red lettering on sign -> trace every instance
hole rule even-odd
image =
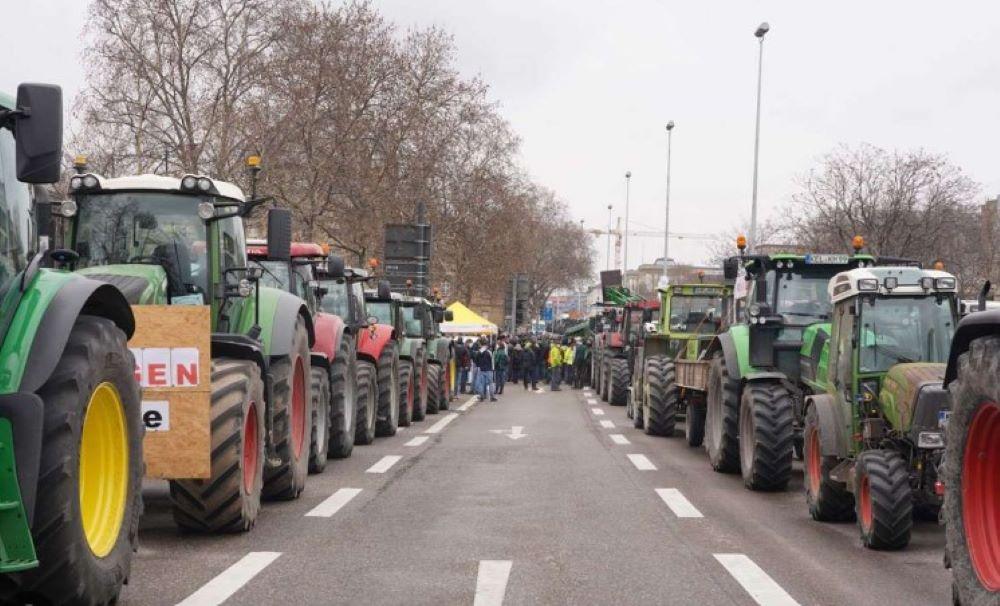
[[[177,364],[176,368],[177,378],[176,386],[182,386],[187,385],[196,386],[198,383],[198,366],[197,362],[186,364]]]
[[[168,386],[166,369],[167,371],[167,365],[162,363],[150,363],[147,368],[147,384],[152,387],[155,386]]]

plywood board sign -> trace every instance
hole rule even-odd
[[[136,331],[129,343],[135,360],[136,377],[142,387],[142,410],[145,427],[144,454],[147,476],[168,479],[191,478],[209,478],[211,474],[211,331],[209,306],[191,306],[144,305],[132,307],[136,322]]]

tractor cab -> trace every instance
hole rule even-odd
[[[324,251],[320,245],[313,243],[292,242],[289,260],[273,260],[268,254],[267,242],[263,240],[247,240],[247,251],[250,262],[263,270],[260,280],[261,285],[289,292],[305,301],[311,313],[316,314],[320,309],[318,291],[320,286],[315,274],[315,264],[325,261]]]
[[[343,258],[330,254],[324,262],[318,263],[315,267],[319,289],[320,307],[322,311],[340,317],[353,332],[367,324],[368,315],[366,311],[364,284],[372,278],[366,270],[353,267],[344,267]]]
[[[657,332],[669,338],[668,354],[672,356],[683,353],[685,358],[694,359],[708,346],[724,325],[725,313],[725,302],[732,289],[721,284],[679,284],[660,289],[661,297],[660,306],[661,316],[657,326]]]
[[[365,307],[369,316],[370,323],[391,326],[399,336],[405,335],[407,327],[401,304],[403,295],[391,291],[388,281],[380,280],[377,289],[364,291]]]
[[[812,363],[826,378],[827,391],[851,396],[843,405],[858,404],[852,430],[876,442],[883,437],[906,439],[919,448],[939,448],[943,446],[942,429],[946,415],[946,393],[941,386],[949,353],[950,343],[958,322],[957,280],[947,272],[907,267],[872,267],[839,273],[830,283],[829,293],[833,303],[833,315],[826,359],[820,353]]]

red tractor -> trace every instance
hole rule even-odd
[[[354,344],[343,318],[325,311],[320,305],[321,289],[315,270],[321,265],[327,274],[344,274],[343,262],[337,257],[327,258],[321,246],[313,243],[292,243],[290,261],[269,260],[265,241],[250,240],[247,249],[249,259],[263,269],[262,283],[291,293],[304,300],[313,317],[315,340],[311,354],[311,392],[313,397],[309,466],[310,474],[324,471],[328,458],[343,458],[351,455],[354,442],[354,421],[356,405]]]
[[[595,336],[592,360],[592,382],[593,386],[602,399],[616,406],[626,405],[628,398],[628,389],[631,379],[636,349],[642,345],[645,323],[656,321],[659,308],[659,301],[632,300],[619,304],[610,304],[600,316],[598,330]]]

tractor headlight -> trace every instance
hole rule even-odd
[[[918,438],[917,447],[923,449],[940,449],[945,447],[944,436],[942,432],[927,431],[918,433]]]
[[[887,290],[892,290],[898,287],[898,277],[886,277],[883,282],[883,284]]]
[[[182,189],[192,190],[196,188],[197,184],[197,178],[191,175],[189,175],[184,177],[181,181],[181,185]]]
[[[238,292],[241,297],[249,297],[253,291],[253,287],[252,283],[248,280],[244,278],[239,281],[238,286]]]
[[[69,186],[71,190],[76,190],[80,189],[83,185],[83,178],[79,176],[73,176],[69,182]]]
[[[202,202],[198,205],[198,209],[197,211],[198,215],[201,219],[206,221],[213,218],[215,215],[215,209],[214,205],[210,202]]]
[[[939,290],[954,290],[956,287],[956,279],[952,277],[947,277],[945,278],[937,278],[935,281],[935,288]]]
[[[89,189],[97,187],[99,183],[97,177],[91,174],[83,177],[83,186]]]
[[[759,316],[761,312],[761,308],[760,304],[755,302],[756,303],[751,303],[748,307],[748,313],[751,317],[755,317]]]
[[[858,280],[857,287],[859,291],[866,292],[876,292],[878,289],[878,280],[873,278],[864,278]]]
[[[212,182],[209,178],[202,177],[197,180],[197,188],[204,192],[208,192],[212,187]]]
[[[59,207],[59,211],[62,216],[68,218],[75,216],[77,212],[78,207],[75,201],[71,199],[66,200],[61,202]]]
[[[919,284],[921,288],[927,291],[931,290],[933,288],[935,280],[930,277],[924,277],[919,279]]]

